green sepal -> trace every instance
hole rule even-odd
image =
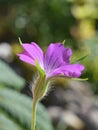
[[[64,45],[66,41],[64,39],[62,43]]]
[[[88,54],[84,56],[83,56],[76,60],[71,62],[71,64],[79,62],[85,59],[88,55]]]
[[[45,72],[44,71],[40,66],[37,59],[35,61],[36,67],[41,75],[41,76],[45,76]]]
[[[71,80],[83,81],[87,81],[89,79],[87,78],[83,78],[85,79],[79,78],[71,78]]]
[[[22,41],[21,41],[20,37],[18,38],[20,45],[22,45]]]

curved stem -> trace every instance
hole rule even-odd
[[[34,98],[33,100],[32,113],[32,117],[31,126],[31,130],[35,130],[36,118],[36,112],[37,102]]]

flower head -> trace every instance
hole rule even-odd
[[[51,43],[48,48],[45,54],[44,53],[42,50],[36,43],[32,42],[30,43],[32,44],[24,43],[26,44],[22,44],[22,46],[24,50],[22,53],[18,54],[18,55],[21,60],[30,64],[37,67],[38,68],[36,63],[38,62],[38,64],[44,73],[47,79],[48,78],[56,76],[63,75],[67,77],[75,78],[80,77],[83,70],[85,69],[83,65],[81,64],[70,64],[70,59],[72,55],[72,50],[69,48],[65,48],[63,44],[61,43],[54,43],[56,44]]]

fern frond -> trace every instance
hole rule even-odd
[[[22,89],[25,83],[25,80],[14,72],[7,64],[0,60],[0,84],[4,84],[9,87],[12,87],[19,90]]]
[[[0,111],[0,130],[25,130],[23,129],[17,124],[7,116],[4,112],[2,114]]]
[[[4,111],[19,124],[25,129],[25,128],[29,130],[31,125],[31,115],[32,103],[32,99],[22,94],[20,94],[17,92],[13,90],[4,88],[1,88],[0,91],[0,108]],[[53,130],[50,120],[44,107],[40,104],[38,106],[37,113],[37,117],[36,130]]]

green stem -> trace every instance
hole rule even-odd
[[[37,102],[34,98],[33,100],[32,113],[32,119],[31,126],[31,130],[35,130],[36,118],[36,112]]]

